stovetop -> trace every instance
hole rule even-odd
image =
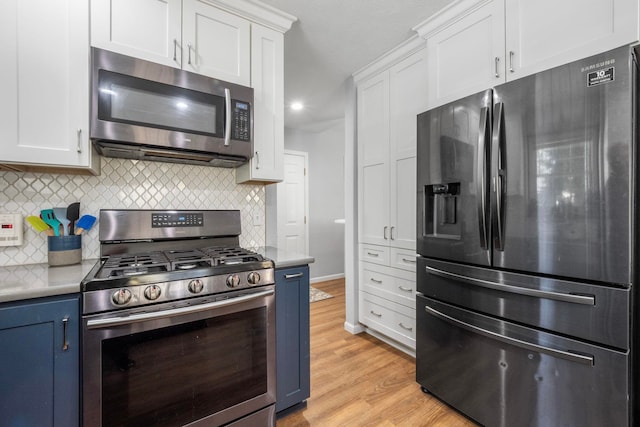
[[[123,278],[158,273],[166,273],[176,271],[183,271],[206,268],[213,269],[218,266],[229,266],[236,265],[240,267],[248,263],[266,261],[261,255],[246,249],[235,247],[205,247],[207,248],[178,250],[155,251],[140,253],[117,254],[108,256],[100,269],[95,275],[95,279]],[[216,274],[212,270],[211,274]]]

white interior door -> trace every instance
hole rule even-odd
[[[285,150],[284,159],[284,181],[278,184],[277,198],[278,208],[278,247],[293,252],[308,254],[308,182],[307,178],[308,162],[307,153],[288,150]]]

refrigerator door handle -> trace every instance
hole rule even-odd
[[[571,303],[595,306],[595,296],[591,295],[580,295],[526,288],[479,279],[466,276],[427,266],[425,266],[427,273],[467,283],[489,289],[507,292],[515,294],[553,300]]]
[[[489,138],[490,126],[490,116],[488,107],[483,107],[480,112],[479,130],[477,154],[477,172],[476,181],[478,197],[477,204],[479,227],[480,245],[482,249],[488,249],[488,230],[487,211],[486,207],[487,201],[487,142]]]
[[[494,107],[494,116],[492,140],[492,163],[495,169],[492,174],[493,190],[494,197],[491,202],[491,213],[494,236],[494,246],[496,250],[504,251],[504,199],[505,185],[506,161],[504,157],[504,103],[496,103]]]
[[[527,350],[548,354],[550,356],[589,366],[594,366],[594,357],[590,355],[584,355],[556,349],[505,336],[476,326],[454,318],[428,306],[425,306],[425,311],[429,314],[461,328],[489,338],[495,340]]]

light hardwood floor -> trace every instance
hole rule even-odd
[[[452,427],[475,426],[475,424],[430,395],[424,394],[415,380],[415,359],[367,334],[353,335],[343,329],[345,319],[344,280],[334,280],[313,285],[318,288],[332,294],[334,298],[311,303],[311,396],[307,402],[307,407],[277,420],[277,427],[308,426],[324,427],[341,426],[419,426]]]

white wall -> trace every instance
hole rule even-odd
[[[285,149],[308,152],[309,166],[308,174],[309,184],[309,254],[315,258],[315,263],[310,265],[311,281],[341,277],[344,273],[344,224],[335,223],[335,219],[344,219],[344,155],[345,123],[342,119],[315,124],[311,129],[293,129],[285,128]]]

